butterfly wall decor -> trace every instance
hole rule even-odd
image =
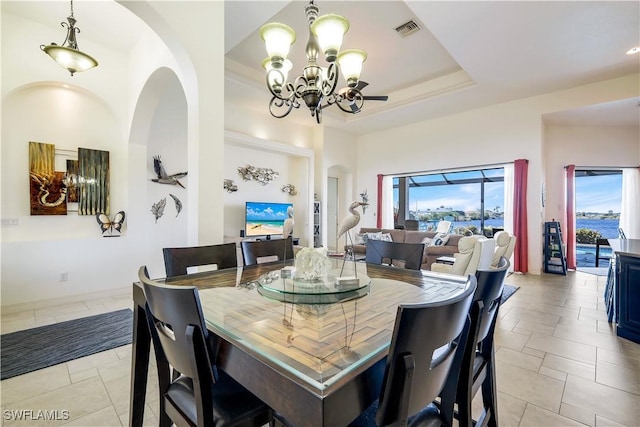
[[[111,218],[107,215],[103,213],[99,213],[96,215],[96,219],[102,231],[103,237],[119,237],[119,235],[112,234],[114,230],[121,234],[125,219],[125,211],[119,211]],[[105,235],[105,231],[109,231],[109,234]]]

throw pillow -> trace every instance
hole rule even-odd
[[[380,239],[381,241],[392,242],[392,237],[390,233],[383,233],[382,235],[381,233]]]
[[[359,233],[354,236],[354,244],[357,245],[362,245],[366,244],[366,242],[367,238],[366,233],[361,234]]]
[[[425,246],[430,246],[431,243],[433,239],[428,237],[426,237],[422,239],[421,243],[425,244]]]
[[[365,240],[367,239],[376,240],[381,240],[382,233],[380,232],[372,232],[370,233],[366,233],[367,237]]]
[[[434,237],[430,244],[430,246],[441,246],[446,245],[449,239],[449,234],[447,233],[437,233]]]

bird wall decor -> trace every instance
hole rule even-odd
[[[229,193],[236,192],[238,189],[237,185],[233,183],[235,182],[234,181],[230,179],[224,179],[223,186],[224,189]]]
[[[338,228],[338,240],[342,235],[346,234],[346,240],[350,240],[351,249],[351,253],[353,250],[353,241],[349,232],[352,229],[358,225],[360,221],[360,213],[356,209],[361,206],[364,208],[368,203],[359,201],[355,201],[350,204],[348,210],[349,214],[342,220]],[[347,252],[345,252],[345,256],[342,267],[341,272],[341,276],[344,269],[344,265],[347,257]],[[357,278],[357,270],[355,264],[355,256],[352,256],[354,264],[354,270]]]
[[[290,195],[290,196],[294,196],[297,195],[297,191],[294,185],[292,184],[287,184],[281,187],[281,191]]]
[[[177,185],[183,188],[187,188],[178,180],[187,176],[187,172],[180,172],[175,174],[169,175],[166,172],[162,163],[161,158],[159,155],[153,157],[154,161],[154,170],[157,176],[157,178],[152,179],[152,181],[158,183],[162,184]]]

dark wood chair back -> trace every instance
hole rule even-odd
[[[458,346],[458,339],[463,331],[476,287],[476,278],[470,275],[465,290],[457,296],[449,300],[435,303],[413,304],[400,305],[398,309],[383,381],[376,421],[378,426],[397,425],[405,425],[409,415],[415,414],[431,404],[441,391],[451,369]],[[428,413],[429,417],[441,415]]]
[[[404,268],[416,270],[420,270],[422,263],[425,245],[421,243],[409,243],[391,242],[376,240],[367,240],[366,245],[366,262],[380,265],[387,259],[391,265],[396,260],[404,261]]]
[[[191,247],[163,248],[163,252],[166,274],[167,277],[186,275],[188,267],[211,265],[216,264],[218,269],[231,268],[237,267],[237,252],[235,242],[225,244]]]
[[[209,334],[205,323],[198,292],[196,287],[163,285],[149,279],[147,267],[141,266],[138,274],[143,286],[146,302],[146,314],[156,357],[160,396],[160,425],[181,425],[202,426],[225,425],[264,425],[272,419],[271,409],[223,372],[217,370],[215,365],[220,340],[216,337]],[[169,366],[179,373],[170,377]]]
[[[458,406],[457,417],[459,426],[489,425],[498,426],[497,401],[497,394],[495,378],[494,333],[504,286],[504,281],[511,263],[505,257],[501,257],[497,267],[485,270],[476,270],[477,286],[469,316],[469,327],[463,338],[463,351],[456,355],[456,360],[450,376],[447,381],[446,390],[455,391],[455,401],[448,400],[451,395],[442,394],[442,405],[452,409],[455,402]],[[471,407],[473,398],[480,388],[482,388],[483,411],[478,418],[477,422],[472,419]]]
[[[242,241],[241,246],[243,259],[243,263],[245,266],[254,265],[261,263],[260,258],[272,257],[276,256],[278,260],[294,259],[293,243],[293,239],[289,237],[286,239],[278,239],[254,241]]]

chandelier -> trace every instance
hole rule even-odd
[[[290,46],[295,42],[296,34],[292,28],[282,23],[268,23],[261,27],[260,34],[265,43],[269,57],[264,60],[262,64],[266,72],[267,85],[272,95],[268,109],[273,117],[282,118],[286,116],[295,108],[299,108],[302,100],[316,119],[317,123],[321,123],[322,109],[335,104],[343,111],[354,114],[360,112],[365,99],[372,99],[361,94],[360,89],[367,84],[359,81],[363,63],[368,55],[363,50],[355,49],[340,50],[344,34],[349,30],[349,21],[343,16],[331,14],[318,17],[318,7],[311,0],[305,9],[309,27],[309,34],[306,50],[307,63],[301,75],[297,76],[293,82],[287,82],[287,75],[294,65],[287,58]],[[340,71],[347,82],[347,87],[336,90]],[[329,67],[322,67],[317,63],[320,52],[324,54]]]
[[[73,0],[70,0],[71,14],[67,19],[68,23],[61,21],[61,25],[67,29],[67,34],[62,46],[52,43],[49,45],[41,45],[40,48],[52,58],[61,66],[69,71],[72,77],[75,72],[87,70],[97,66],[98,62],[91,56],[79,50],[75,34],[80,32],[79,28],[75,27],[76,21],[73,12]]]

